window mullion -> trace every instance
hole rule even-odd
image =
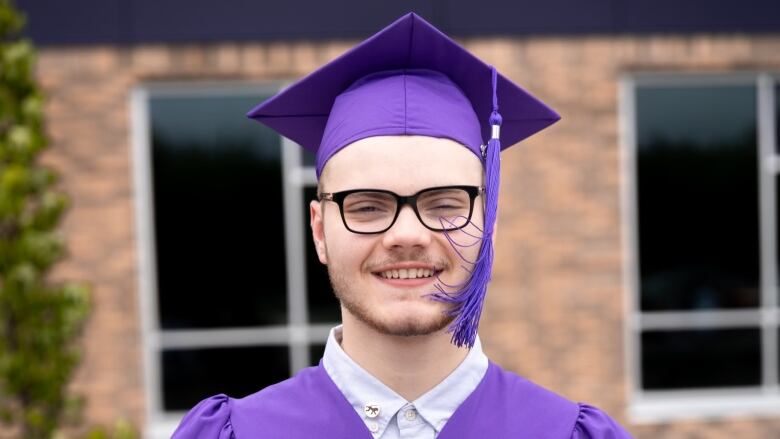
[[[303,187],[298,180],[294,177],[301,167],[301,148],[289,139],[282,137],[282,169],[285,228],[285,239],[287,278],[288,323],[291,327],[290,333],[290,369],[291,375],[308,366],[310,362],[308,332],[304,329],[308,322],[305,246],[306,242],[302,226],[304,214],[303,209]]]
[[[639,273],[639,264],[637,203],[638,201],[636,181],[637,175],[637,160],[636,111],[635,104],[636,82],[632,76],[626,75],[621,79],[619,98],[620,114],[620,133],[624,183],[621,187],[622,211],[623,215],[624,289],[627,293],[624,298],[627,320],[624,329],[624,347],[626,355],[624,362],[629,373],[629,384],[626,395],[629,400],[642,392],[641,367],[641,321]]]
[[[759,183],[761,274],[762,334],[762,383],[769,389],[778,388],[778,357],[777,322],[771,318],[777,305],[778,286],[777,263],[777,242],[776,237],[777,223],[776,200],[776,182],[778,158],[775,151],[774,82],[771,75],[761,73],[758,77],[757,92],[757,127],[759,155]]]
[[[143,349],[143,373],[145,384],[145,397],[147,425],[159,420],[163,405],[161,374],[162,367],[160,357],[162,352],[159,339],[160,325],[158,319],[156,254],[153,199],[152,190],[152,152],[149,101],[149,93],[146,87],[138,86],[133,89],[131,97],[132,157],[133,164],[135,197],[135,219],[138,232],[137,246],[139,270],[139,294]]]

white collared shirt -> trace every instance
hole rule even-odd
[[[455,411],[477,386],[484,376],[488,367],[488,360],[481,348],[481,343],[478,335],[473,347],[458,367],[439,384],[412,402],[406,400],[369,373],[348,356],[340,346],[342,335],[342,325],[331,329],[326,345],[323,360],[325,370],[364,422],[375,439],[418,438],[435,438]]]

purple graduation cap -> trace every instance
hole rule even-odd
[[[249,111],[247,116],[268,126],[316,154],[316,170],[318,179],[327,160],[342,148],[362,138],[384,135],[422,135],[448,138],[460,143],[479,157],[485,168],[486,195],[485,228],[482,235],[482,244],[476,261],[469,261],[471,276],[456,292],[446,292],[439,284],[432,298],[454,304],[452,313],[456,316],[449,328],[453,344],[473,346],[476,336],[484,298],[491,275],[493,256],[492,235],[497,213],[500,150],[515,144],[559,120],[560,116],[545,104],[497,72],[415,13],[410,12],[340,56]]]

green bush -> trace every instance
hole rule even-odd
[[[24,23],[23,17],[16,12],[8,0],[0,0],[0,421],[8,431],[17,431],[25,439],[51,438],[67,409],[79,406],[79,399],[67,395],[66,386],[80,357],[76,342],[90,308],[89,292],[86,286],[74,283],[55,283],[47,280],[47,273],[65,254],[64,239],[55,231],[61,216],[67,207],[67,198],[53,189],[57,174],[37,163],[38,155],[47,145],[43,122],[43,95],[33,77],[34,51],[31,43],[17,35]]]

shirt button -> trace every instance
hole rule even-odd
[[[379,428],[379,426],[377,422],[373,421],[369,421],[367,425],[368,425],[369,430],[373,433],[374,433],[378,432]]]
[[[367,403],[364,407],[364,412],[367,417],[372,418],[376,418],[379,414],[380,410],[380,406],[378,404],[374,403]]]
[[[416,410],[412,409],[405,411],[405,417],[408,421],[412,421],[416,419],[417,418],[417,414]]]

